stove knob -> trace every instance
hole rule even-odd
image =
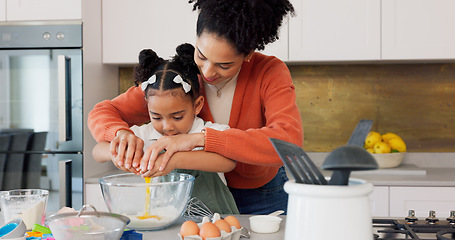
[[[408,216],[404,219],[407,220],[408,224],[412,224],[416,222],[418,219],[415,215],[415,211],[413,210],[409,210],[408,212]]]
[[[450,215],[446,220],[450,222],[448,223],[454,225],[455,223],[455,211],[453,210],[450,211]]]
[[[435,223],[439,221],[439,220],[436,216],[435,211],[431,210],[430,212],[429,210],[429,215],[426,219],[426,221],[430,224],[437,224]]]

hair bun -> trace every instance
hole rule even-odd
[[[195,49],[194,46],[188,43],[186,43],[179,45],[176,49],[176,53],[182,58],[187,59],[191,59],[193,58]]]
[[[195,50],[194,46],[188,43],[186,43],[179,45],[176,49],[176,53],[177,53],[174,58],[174,61],[179,62],[183,65],[185,69],[185,73],[188,74],[191,72],[195,72],[197,73],[199,71],[197,66],[195,62],[194,61],[194,52]]]
[[[135,68],[135,82],[136,86],[145,81],[150,77],[155,69],[159,66],[165,62],[165,60],[157,56],[156,52],[150,49],[145,49],[140,52],[139,57],[139,63]]]
[[[149,66],[154,64],[152,63],[158,62],[159,59],[162,59],[157,56],[156,52],[150,49],[144,49],[140,52],[139,57],[139,64],[144,67],[148,67]]]

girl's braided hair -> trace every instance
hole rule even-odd
[[[145,91],[147,97],[151,89],[161,90],[162,91],[181,88],[182,84],[173,82],[172,80],[176,75],[180,75],[184,81],[191,85],[191,90],[186,94],[190,94],[194,101],[199,95],[199,90],[200,88],[198,78],[199,69],[198,68],[194,61],[194,53],[195,47],[188,43],[179,45],[176,49],[176,55],[170,60],[165,60],[157,55],[152,49],[146,49],[142,50],[139,55],[139,64],[136,65],[134,74],[135,78],[135,85],[138,86],[143,82],[147,81],[151,76],[155,75],[157,76],[156,83],[148,85]]]
[[[266,44],[274,42],[278,39],[278,30],[282,23],[283,19],[288,13],[294,15],[294,9],[291,3],[287,0],[189,0],[189,3],[194,3],[193,10],[200,10],[197,23],[197,36],[199,36],[205,31],[209,33],[215,33],[216,35],[224,38],[234,45],[238,52],[245,55],[249,54],[252,50],[263,50]]]

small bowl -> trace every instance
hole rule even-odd
[[[397,153],[390,153],[376,154],[372,154],[377,162],[379,168],[391,168],[398,167],[402,162],[406,154],[405,152],[399,152]]]
[[[22,219],[13,219],[0,228],[0,239],[12,239],[21,238],[25,236],[26,230],[26,226]]]
[[[264,215],[256,215],[258,216],[253,216],[249,218],[251,230],[257,233],[273,233],[278,231],[280,227],[280,224],[282,220],[282,218],[276,216]]]

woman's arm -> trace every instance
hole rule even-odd
[[[173,154],[165,168],[161,172],[159,169],[160,164],[163,159],[162,153],[157,159],[153,169],[149,170],[142,175],[145,177],[150,176],[154,177],[168,174],[175,169],[185,169],[198,170],[210,172],[228,172],[233,170],[236,166],[236,162],[227,158],[226,158],[219,154],[202,151],[188,151],[184,152],[177,152]]]
[[[124,93],[111,100],[106,100],[96,104],[93,110],[89,113],[88,120],[88,126],[94,138],[99,142],[105,141],[110,142],[116,137],[117,131],[123,129],[129,131],[129,127],[133,125],[140,125],[150,120],[147,110],[146,102],[144,97],[144,93],[140,87],[132,87]]]

